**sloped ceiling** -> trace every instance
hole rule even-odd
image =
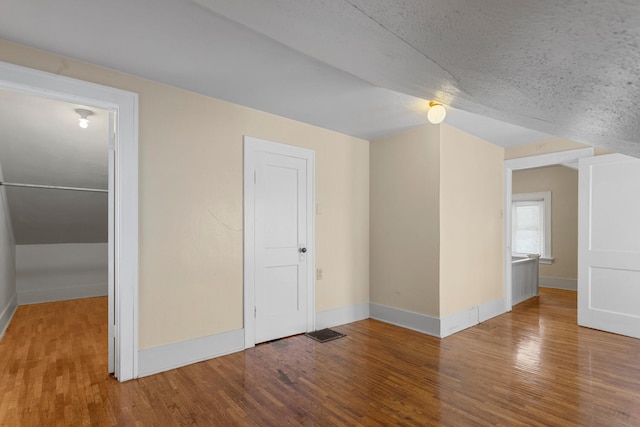
[[[88,107],[10,92],[0,91],[0,162],[5,182],[105,189],[108,183],[108,115],[106,111],[90,108],[94,112],[88,129],[81,129],[78,125],[79,116],[73,109]],[[92,243],[107,241],[107,194],[47,189],[5,187],[17,244]]]
[[[437,99],[455,108],[451,115],[473,113],[545,133],[640,156],[638,110],[640,51],[640,3],[626,0],[568,0],[564,1],[460,0],[208,0],[113,0],[106,2],[3,0],[0,18],[0,37],[137,75],[364,138],[372,138],[424,123],[425,100]],[[475,127],[462,128],[473,133]]]
[[[510,146],[558,136],[640,157],[640,72],[640,2],[617,0],[516,1],[508,0],[178,0],[120,0],[80,2],[76,0],[3,0],[0,4],[0,38],[39,48],[369,140],[426,123],[427,100],[438,100],[449,106],[448,123],[499,145]],[[106,188],[106,113],[97,114],[88,130],[79,129],[73,105],[48,105],[46,100],[15,99],[4,92],[0,96],[0,161],[6,181]],[[61,243],[106,241],[106,196],[102,194],[60,192],[7,188],[18,243]],[[105,137],[93,140],[93,131]]]

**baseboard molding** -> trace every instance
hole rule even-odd
[[[370,317],[374,319],[430,335],[439,337],[440,331],[440,319],[423,314],[374,303],[370,303]]]
[[[380,304],[370,303],[370,318],[437,337],[442,338],[476,325],[506,312],[504,298],[499,298],[441,318],[426,315]]]
[[[577,290],[577,279],[570,279],[550,277],[539,276],[539,287],[540,287],[569,290]]]
[[[4,336],[13,316],[14,315],[18,305],[17,300],[18,302],[17,294],[14,294],[9,302],[0,315],[0,342]]]
[[[506,312],[504,298],[499,298],[452,314],[441,318],[441,322],[440,337],[443,338],[483,322]]]
[[[18,304],[20,305],[67,300],[102,296],[106,296],[108,292],[107,284],[100,284],[96,285],[81,286],[62,288],[27,290],[18,290]]]
[[[316,313],[316,329],[322,329],[349,323],[366,319],[370,317],[370,303],[362,303],[349,306],[332,309]]]
[[[485,322],[485,321],[503,314],[507,312],[505,302],[505,298],[500,298],[484,303],[479,306],[479,323]]]
[[[446,337],[455,333],[476,325],[479,323],[479,306],[475,306],[468,309],[451,314],[441,318],[440,328],[440,332],[439,336],[442,338]]]
[[[138,376],[143,377],[166,371],[228,354],[244,350],[244,330],[240,329],[232,331],[198,338],[171,344],[146,349],[138,351]]]

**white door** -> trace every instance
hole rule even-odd
[[[313,273],[314,269],[313,254],[313,151],[246,137],[245,150],[251,151],[249,158],[245,157],[245,182],[253,170],[253,183],[245,183],[245,286],[250,286],[253,278],[253,308],[250,303],[251,293],[247,294],[245,288],[245,328],[254,328],[253,342],[245,343],[250,345],[313,330]],[[253,313],[253,319],[246,317]],[[247,252],[254,252],[248,257]]]
[[[579,190],[578,316],[579,325],[634,337],[640,338],[640,160],[619,154],[580,159]]]

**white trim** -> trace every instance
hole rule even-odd
[[[370,303],[362,303],[349,306],[332,309],[316,313],[316,329],[322,329],[345,324],[367,319],[370,317]]]
[[[370,303],[370,318],[388,323],[436,337],[440,337],[440,320],[436,317],[397,308],[374,303]]]
[[[104,283],[91,285],[49,289],[22,290],[18,292],[18,304],[20,305],[67,300],[105,296],[107,295],[107,290]]]
[[[116,136],[115,231],[115,251],[116,323],[118,327],[118,335],[116,341],[116,376],[121,382],[137,377],[137,347],[138,321],[137,317],[138,297],[138,95],[134,93],[15,65],[0,62],[0,89],[90,106],[117,112]]]
[[[255,186],[254,177],[256,161],[256,153],[261,152],[270,152],[293,157],[303,158],[307,160],[307,213],[308,234],[307,239],[307,282],[308,286],[307,297],[307,332],[314,331],[316,319],[315,306],[315,184],[315,152],[309,149],[273,142],[244,135],[244,169],[243,178],[244,200],[244,243],[243,247],[244,267],[244,345],[246,349],[255,346],[255,319],[254,315],[255,299],[255,280],[254,275],[255,251],[255,226],[253,222],[255,215]]]
[[[543,226],[544,228],[544,246],[543,253],[536,255],[540,255],[540,259],[551,260],[553,259],[552,254],[552,214],[552,195],[551,191],[542,191],[544,192],[526,193],[522,193],[512,194],[512,203],[511,216],[513,219],[513,202],[528,201],[542,201],[544,208]],[[529,254],[519,253],[511,253],[516,256],[526,256]],[[550,264],[552,262],[544,262]]]
[[[181,367],[206,360],[244,350],[244,333],[242,329],[232,331],[226,332],[193,339],[142,350],[139,353],[139,377],[142,377]]]
[[[505,313],[505,309],[504,298],[499,298],[494,300],[486,302],[478,306],[471,307],[465,310],[460,311],[444,317],[440,319],[440,337],[443,338],[474,326],[487,320]]]
[[[577,279],[571,279],[551,277],[547,277],[539,276],[539,287],[551,288],[556,289],[573,290],[577,290]]]
[[[479,322],[479,306],[474,306],[464,310],[445,316],[440,319],[440,337],[443,338],[461,331],[478,324]]]
[[[480,324],[492,318],[503,314],[506,312],[504,308],[504,298],[499,298],[494,300],[481,304],[478,311],[478,318]]]
[[[18,306],[17,301],[17,294],[14,293],[13,297],[11,298],[9,302],[0,315],[0,342],[4,336],[9,325],[15,313]]]
[[[504,217],[504,237],[505,259],[504,302],[506,311],[511,311],[512,307],[512,281],[511,226],[511,217],[510,212],[512,201],[512,171],[565,163],[569,162],[573,162],[580,158],[594,156],[594,147],[588,147],[579,149],[506,160],[504,162],[504,203],[503,207]]]
[[[397,308],[374,303],[370,303],[370,318],[437,337],[442,338],[476,325],[506,312],[505,307],[504,298],[499,298],[440,318]]]

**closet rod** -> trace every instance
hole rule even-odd
[[[15,187],[36,188],[44,189],[67,190],[74,191],[93,192],[108,193],[108,189],[99,189],[76,187],[54,186],[46,185],[28,184],[18,183],[2,182],[0,181],[1,186]]]

